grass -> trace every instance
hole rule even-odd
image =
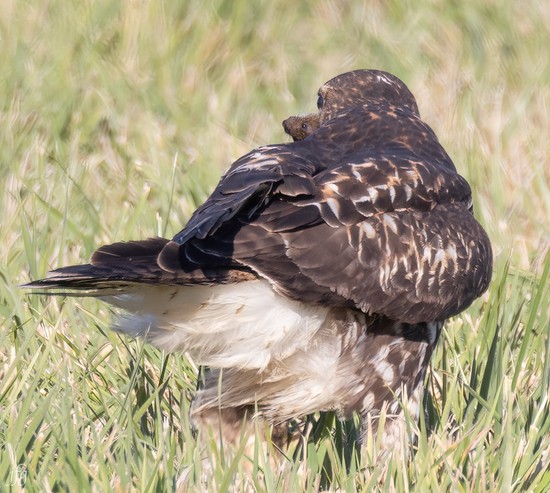
[[[20,1],[0,2],[0,241],[0,491],[31,491],[167,491],[193,489],[216,491],[314,491],[321,487],[346,491],[444,491],[473,492],[550,491],[550,282],[550,142],[550,63],[548,58],[550,7],[542,2],[428,2],[353,2],[227,1],[149,2],[102,0],[96,2]],[[418,442],[410,457],[395,457],[383,464],[370,463],[367,456],[346,462],[340,455],[343,427],[307,446],[304,461],[289,461],[281,472],[271,469],[260,449],[252,460],[253,478],[246,474],[247,459],[222,461],[208,472],[188,422],[189,398],[195,384],[195,370],[183,356],[164,354],[140,342],[124,340],[109,331],[110,310],[98,302],[27,297],[16,286],[56,266],[85,261],[98,245],[116,240],[175,234],[233,160],[257,145],[286,140],[279,123],[289,115],[314,110],[316,88],[334,75],[358,67],[383,68],[401,77],[416,95],[423,118],[430,123],[474,191],[476,214],[492,238],[496,257],[494,278],[488,293],[463,314],[448,322],[429,374],[425,416],[418,425]]]

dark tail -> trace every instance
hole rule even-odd
[[[158,237],[139,241],[120,242],[103,246],[94,252],[89,264],[64,267],[49,272],[47,278],[34,281],[22,286],[23,288],[32,289],[35,294],[78,296],[106,296],[122,292],[129,287],[141,284],[187,285],[200,284],[213,284],[238,282],[257,278],[249,269],[238,266],[218,266],[193,264],[188,258],[185,266],[181,264],[179,252],[180,245],[172,241]],[[159,254],[163,252],[161,266],[159,262]]]
[[[183,283],[181,277],[160,268],[157,262],[157,258],[162,249],[168,244],[169,240],[162,238],[151,238],[146,240],[138,241],[120,242],[103,246],[94,252],[89,264],[64,267],[49,272],[47,278],[33,281],[21,287],[36,290],[35,294],[48,294],[76,296],[100,296],[110,294],[111,291],[120,291],[126,286],[138,283]]]

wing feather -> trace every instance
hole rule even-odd
[[[327,138],[322,127],[307,140],[257,149],[235,162],[210,198],[196,212],[184,230],[174,237],[170,251],[177,251],[181,265],[240,265],[269,280],[276,290],[295,299],[354,306],[367,313],[376,313],[408,323],[442,320],[463,310],[485,289],[490,276],[491,254],[487,237],[470,212],[471,194],[469,185],[460,175],[427,126],[415,119],[420,137],[418,145],[404,145],[399,139],[386,145],[367,146],[350,155],[342,145],[327,150]],[[159,258],[160,265],[170,265],[169,249],[164,249]],[[435,156],[429,160],[423,150],[422,141]],[[415,143],[413,131],[406,142]],[[324,139],[321,145],[316,138]]]

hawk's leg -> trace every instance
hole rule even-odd
[[[220,397],[224,394],[222,390],[223,374],[220,370],[201,367],[197,389],[197,393],[191,405],[190,420],[195,432],[199,432],[203,439],[213,438],[216,443],[231,446],[238,446],[243,439],[254,440],[257,436],[263,441],[269,440],[278,449],[284,449],[293,435],[289,427],[289,421],[284,421],[276,424],[272,424],[258,413],[256,405],[245,403],[240,405],[224,403]],[[217,395],[218,399],[212,399],[213,394]]]
[[[401,383],[397,388],[388,386],[387,392],[383,401],[376,401],[375,395],[372,391],[367,393],[363,399],[363,405],[360,411],[361,421],[361,440],[364,448],[376,447],[372,450],[386,451],[401,450],[405,448],[407,442],[412,438],[410,425],[417,422],[420,416],[425,386],[424,380],[431,356],[437,343],[443,322],[436,322],[411,325],[403,324],[398,330],[401,342],[402,361],[397,367],[401,369],[399,379]],[[376,368],[387,369],[379,361]]]

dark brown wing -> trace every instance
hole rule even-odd
[[[231,166],[207,201],[197,209],[184,229],[173,238],[175,242],[182,244],[191,238],[204,238],[216,231],[222,224],[229,221],[236,215],[251,217],[260,210],[276,195],[283,195],[289,198],[311,196],[316,192],[311,177],[320,170],[319,164],[308,155],[307,147],[302,146],[299,153],[297,148],[291,148],[289,143],[260,147],[241,157]]]
[[[407,211],[378,214],[357,223],[336,228],[323,224],[309,230],[284,233],[283,238],[288,247],[287,255],[293,259],[302,273],[317,284],[328,287],[343,297],[352,300],[363,312],[383,314],[392,319],[410,323],[443,320],[463,310],[486,289],[491,274],[491,250],[485,233],[467,209],[461,204],[439,205],[427,212]]]
[[[456,173],[452,164],[421,161],[404,147],[390,146],[388,150],[374,149],[352,155],[335,165],[329,161],[319,165],[309,164],[314,152],[305,142],[262,148],[242,158],[231,169],[212,196],[194,215],[188,225],[161,254],[160,263],[171,270],[191,265],[242,265],[270,280],[277,290],[295,299],[354,306],[366,312],[383,314],[393,319],[412,323],[444,319],[464,309],[487,287],[491,266],[491,253],[487,237],[470,213],[470,190],[465,180]]]

